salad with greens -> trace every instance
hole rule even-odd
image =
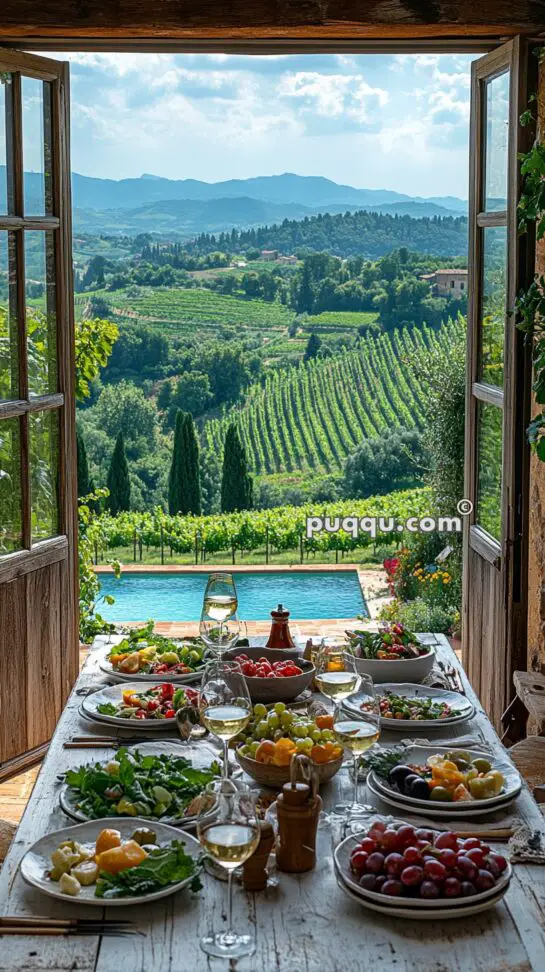
[[[105,763],[88,763],[66,773],[65,780],[72,805],[89,820],[115,816],[136,816],[159,820],[166,817],[170,820],[181,820],[200,811],[199,798],[208,784],[222,773],[219,763],[214,761],[208,768],[196,769],[187,758],[170,754],[152,755],[120,747],[114,758]]]
[[[185,852],[183,842],[174,839],[170,845],[151,850],[143,861],[136,866],[113,873],[101,870],[95,887],[95,897],[107,899],[145,895],[158,891],[172,884],[176,884],[192,876],[193,880],[190,885],[191,891],[198,892],[202,887],[198,874],[201,865]]]
[[[131,629],[121,641],[110,650],[108,659],[114,671],[127,675],[186,675],[200,671],[204,664],[204,645],[200,639],[173,640],[154,632],[154,621],[150,619],[144,627]]]

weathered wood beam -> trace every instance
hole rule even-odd
[[[3,0],[0,21],[0,39],[33,38],[132,38],[227,39],[278,38],[420,39],[440,37],[507,37],[518,33],[535,34],[545,30],[545,0],[446,0],[152,0],[58,0],[46,4],[41,0]]]

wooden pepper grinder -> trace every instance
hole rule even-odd
[[[298,754],[292,757],[290,765],[290,782],[285,784],[277,799],[278,835],[276,852],[277,868],[286,872],[299,873],[314,869],[316,861],[316,836],[319,817],[323,804],[318,792],[318,780],[316,770],[311,760],[303,754]],[[296,778],[299,768],[311,783],[297,782]]]
[[[290,649],[296,647],[290,633],[288,621],[290,612],[284,608],[282,604],[279,604],[276,610],[271,611],[272,623],[269,638],[266,644],[266,648],[277,649]]]
[[[267,886],[267,881],[268,877],[266,868],[269,856],[274,844],[274,833],[272,825],[267,821],[260,821],[259,825],[260,829],[260,838],[258,846],[250,858],[246,860],[243,866],[243,874],[242,879],[245,890],[250,891],[257,891],[264,890]]]

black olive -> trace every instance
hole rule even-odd
[[[424,800],[429,798],[430,791],[427,782],[423,779],[418,777],[411,783],[410,790],[410,796],[415,798]]]
[[[402,793],[408,794],[410,791],[413,782],[422,779],[418,775],[413,772],[405,777],[403,784],[400,788]]]
[[[413,771],[407,766],[400,764],[393,767],[388,774],[388,779],[390,783],[397,786],[401,789],[406,778],[410,775],[414,775]]]

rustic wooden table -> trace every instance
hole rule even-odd
[[[508,894],[497,907],[463,922],[414,922],[390,919],[368,911],[344,895],[335,882],[332,866],[330,831],[319,829],[318,862],[315,871],[299,876],[280,874],[278,886],[253,896],[234,888],[234,909],[237,927],[255,929],[257,953],[231,966],[241,972],[358,972],[372,969],[385,972],[545,972],[545,866],[518,864]],[[147,937],[50,939],[33,937],[2,939],[0,951],[0,970],[36,970],[92,972],[201,972],[229,968],[225,961],[210,959],[199,949],[199,940],[209,929],[220,929],[225,921],[226,885],[204,875],[204,889],[197,897],[185,891],[145,907],[105,909],[102,915],[135,919]],[[94,729],[80,718],[81,690],[95,687],[103,680],[97,666],[97,651],[92,651],[61,719],[14,842],[0,874],[0,901],[3,914],[96,917],[98,909],[56,902],[27,887],[17,871],[22,854],[39,836],[67,825],[68,821],[58,806],[58,773],[87,759],[100,759],[107,751],[64,750],[62,743],[73,735]],[[434,642],[440,655],[459,669],[468,696],[477,705],[477,715],[465,730],[500,751],[502,747],[444,636],[426,635],[426,640]],[[533,826],[543,827],[543,818],[526,789],[517,800],[516,813]],[[325,806],[346,795],[350,784],[344,768],[322,792]]]

